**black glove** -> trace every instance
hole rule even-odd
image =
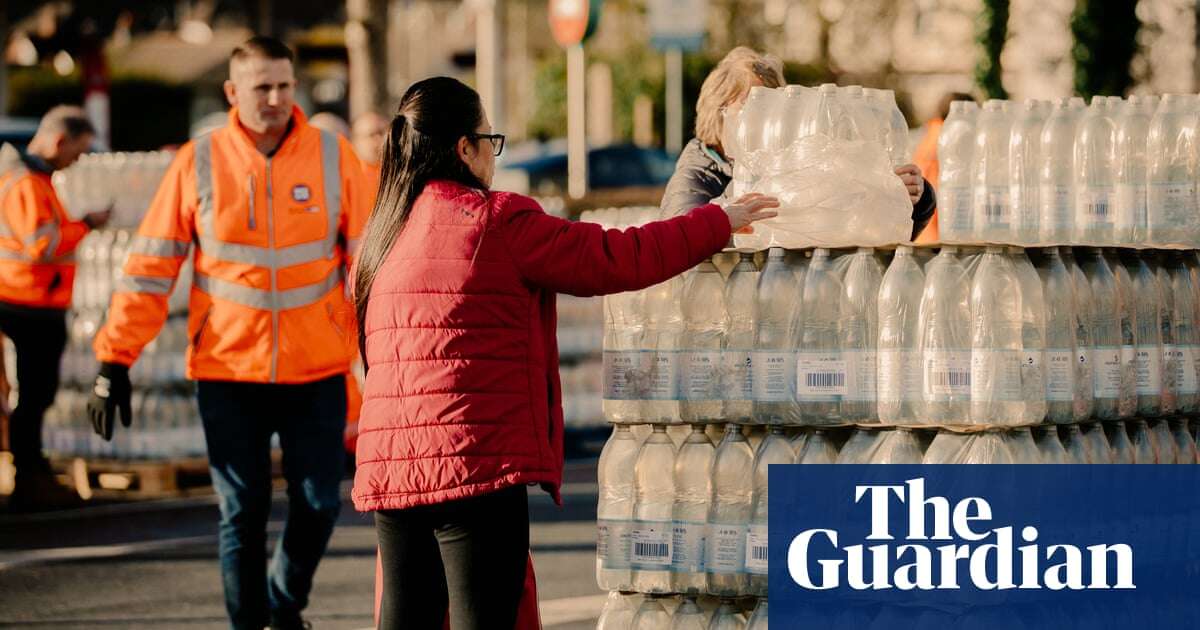
[[[131,407],[131,386],[128,366],[112,363],[102,363],[95,381],[92,394],[87,405],[88,414],[95,432],[106,441],[111,441],[118,411],[120,411],[122,425],[128,428],[132,424]]]

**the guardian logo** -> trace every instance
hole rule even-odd
[[[962,581],[979,590],[1083,590],[1136,589],[1133,578],[1134,553],[1131,545],[1120,543],[1096,543],[1083,549],[1073,544],[1038,544],[1039,532],[1035,526],[994,525],[991,505],[981,497],[969,497],[953,504],[943,496],[925,497],[925,479],[916,477],[897,485],[855,485],[853,503],[870,508],[870,532],[866,539],[880,544],[839,546],[839,531],[832,529],[806,529],[793,538],[787,548],[787,567],[791,580],[806,590],[831,590],[846,586],[855,590],[958,590]],[[889,512],[893,509],[907,509],[907,527],[901,541],[889,526]]]

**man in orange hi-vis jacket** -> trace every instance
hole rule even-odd
[[[88,407],[95,430],[109,440],[120,409],[122,425],[130,426],[128,368],[159,331],[168,314],[167,299],[189,250],[193,249],[194,273],[189,305],[188,377],[195,380],[212,475],[221,511],[219,550],[226,605],[233,628],[301,628],[314,573],[332,532],[340,507],[339,485],[344,471],[342,436],[346,415],[346,375],[355,352],[353,313],[344,288],[347,263],[366,220],[373,194],[365,189],[361,166],[348,141],[310,126],[293,100],[295,82],[291,50],[277,40],[257,36],[233,51],[225,94],[232,107],[227,125],[184,145],[171,165],[134,240],[106,322],[93,343],[101,367]],[[268,574],[265,550],[271,491],[271,438],[278,433],[289,500],[287,519]]]
[[[59,383],[59,364],[67,341],[66,312],[71,302],[75,271],[74,250],[89,230],[103,225],[109,219],[109,211],[92,213],[75,222],[66,213],[50,181],[53,171],[71,166],[90,145],[95,133],[82,108],[62,105],[47,112],[24,153],[7,144],[0,148],[0,332],[12,340],[16,350],[16,375],[19,387],[19,401],[10,418],[10,443],[17,472],[8,507],[12,512],[73,505],[79,498],[56,483],[42,451],[43,415],[53,402]]]

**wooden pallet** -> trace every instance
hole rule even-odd
[[[207,457],[183,458],[164,460],[129,460],[89,459],[77,458],[57,458],[51,461],[55,471],[67,477],[72,487],[85,499],[89,499],[98,492],[114,492],[133,498],[150,498],[176,496],[187,493],[189,489],[204,487],[210,483]]]

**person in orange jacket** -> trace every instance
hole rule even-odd
[[[68,216],[51,183],[52,172],[72,165],[91,144],[95,131],[80,107],[62,105],[52,108],[43,119],[24,153],[7,143],[0,148],[0,332],[11,339],[16,349],[16,376],[20,391],[17,405],[10,418],[10,442],[16,469],[15,486],[8,505],[12,512],[73,505],[79,498],[56,482],[42,449],[43,416],[54,400],[58,388],[60,362],[67,341],[66,312],[71,303],[75,270],[74,251],[89,230],[103,226],[109,219],[110,211],[93,212],[77,222]]]
[[[293,53],[279,40],[256,36],[233,51],[225,94],[232,107],[227,125],[184,144],[174,159],[138,231],[104,325],[93,344],[101,366],[88,407],[95,431],[110,440],[117,417],[129,427],[130,384],[128,370],[168,317],[167,300],[190,249],[195,265],[189,305],[188,378],[195,380],[212,476],[220,507],[219,551],[226,606],[233,628],[301,628],[313,577],[339,514],[344,458],[342,439],[347,409],[345,378],[356,349],[354,315],[343,288],[347,265],[373,200],[366,189],[361,166],[348,141],[310,126],[294,101]],[[278,434],[289,503],[287,519],[268,572],[264,548],[271,501],[271,439]]]
[[[943,97],[939,105],[938,115],[926,122],[926,132],[914,151],[913,161],[932,185],[936,188],[939,178],[940,168],[937,151],[941,128],[948,113],[952,102],[961,100],[974,101],[973,97],[968,94],[956,92],[947,94]],[[933,216],[927,225],[919,232],[914,240],[919,243],[937,243],[939,239],[938,220],[935,208]]]
[[[367,172],[369,185],[374,190],[378,188],[381,170],[381,159],[384,143],[390,122],[376,111],[369,110],[360,114],[354,119],[352,127],[352,143]]]

